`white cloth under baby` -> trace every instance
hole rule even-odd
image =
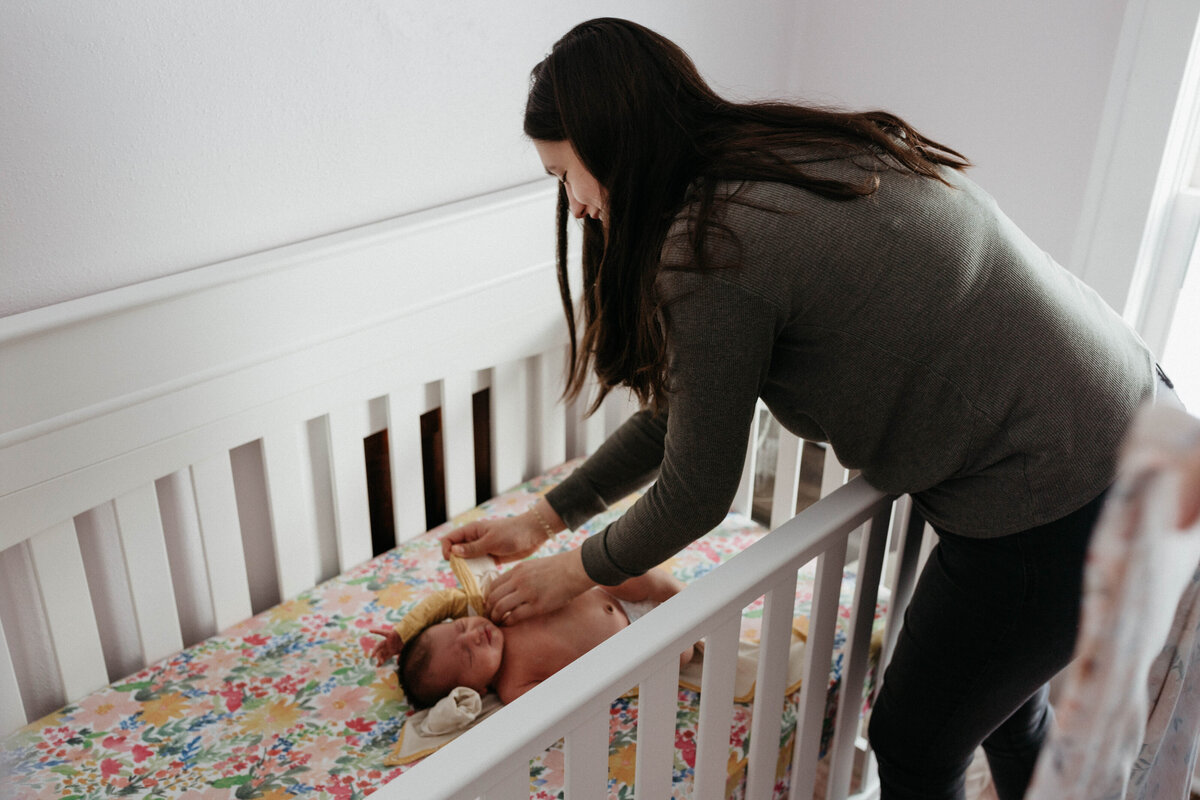
[[[463,730],[469,726],[481,713],[483,706],[481,698],[477,691],[468,687],[459,686],[435,704],[417,727],[424,736],[439,736]]]
[[[653,601],[632,601],[626,600],[613,596],[613,598],[620,605],[627,617],[630,625],[660,604]]]

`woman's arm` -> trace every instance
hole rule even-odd
[[[603,585],[613,586],[662,562],[719,524],[727,513],[739,483],[758,398],[767,379],[778,328],[784,324],[783,312],[767,299],[710,271],[670,273],[671,294],[680,298],[669,306],[669,408],[662,463],[656,481],[622,517],[583,544],[583,563],[590,578]]]
[[[577,528],[592,517],[604,511],[608,506],[650,483],[656,476],[662,461],[668,416],[643,410],[633,414],[574,472],[547,493],[546,499],[570,528]]]

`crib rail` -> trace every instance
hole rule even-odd
[[[796,572],[804,564],[818,558],[818,575],[803,674],[826,676],[831,662],[839,591],[848,536],[865,524],[847,656],[830,765],[827,798],[848,797],[859,709],[866,671],[871,627],[889,530],[896,530],[902,571],[913,572],[922,523],[911,523],[904,503],[893,521],[893,501],[856,478],[693,584],[636,625],[630,626],[499,712],[379,790],[378,798],[528,798],[528,759],[564,738],[568,800],[607,797],[608,714],[611,702],[636,685],[640,688],[635,796],[670,797],[678,653],[688,644],[708,636],[702,687],[694,798],[724,798],[738,626],[742,608],[765,594],[764,619],[748,769],[747,799],[769,798],[774,788]],[[827,684],[823,679],[803,683],[791,777],[791,797],[811,798]],[[889,606],[888,631],[903,612],[903,595]]]

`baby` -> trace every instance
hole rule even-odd
[[[385,637],[373,653],[380,664],[399,651],[399,681],[411,705],[419,709],[433,705],[457,686],[471,687],[481,695],[492,689],[505,704],[516,698],[683,588],[683,583],[664,570],[657,568],[614,587],[594,588],[578,596],[561,609],[501,628],[485,617],[468,616],[433,624],[404,646],[392,639],[394,632],[376,631]],[[693,647],[681,654],[681,666],[691,659]]]

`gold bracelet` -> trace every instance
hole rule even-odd
[[[530,507],[530,510],[537,519],[545,531],[547,541],[551,540],[555,535],[549,524],[541,514],[537,508],[537,503]]]

